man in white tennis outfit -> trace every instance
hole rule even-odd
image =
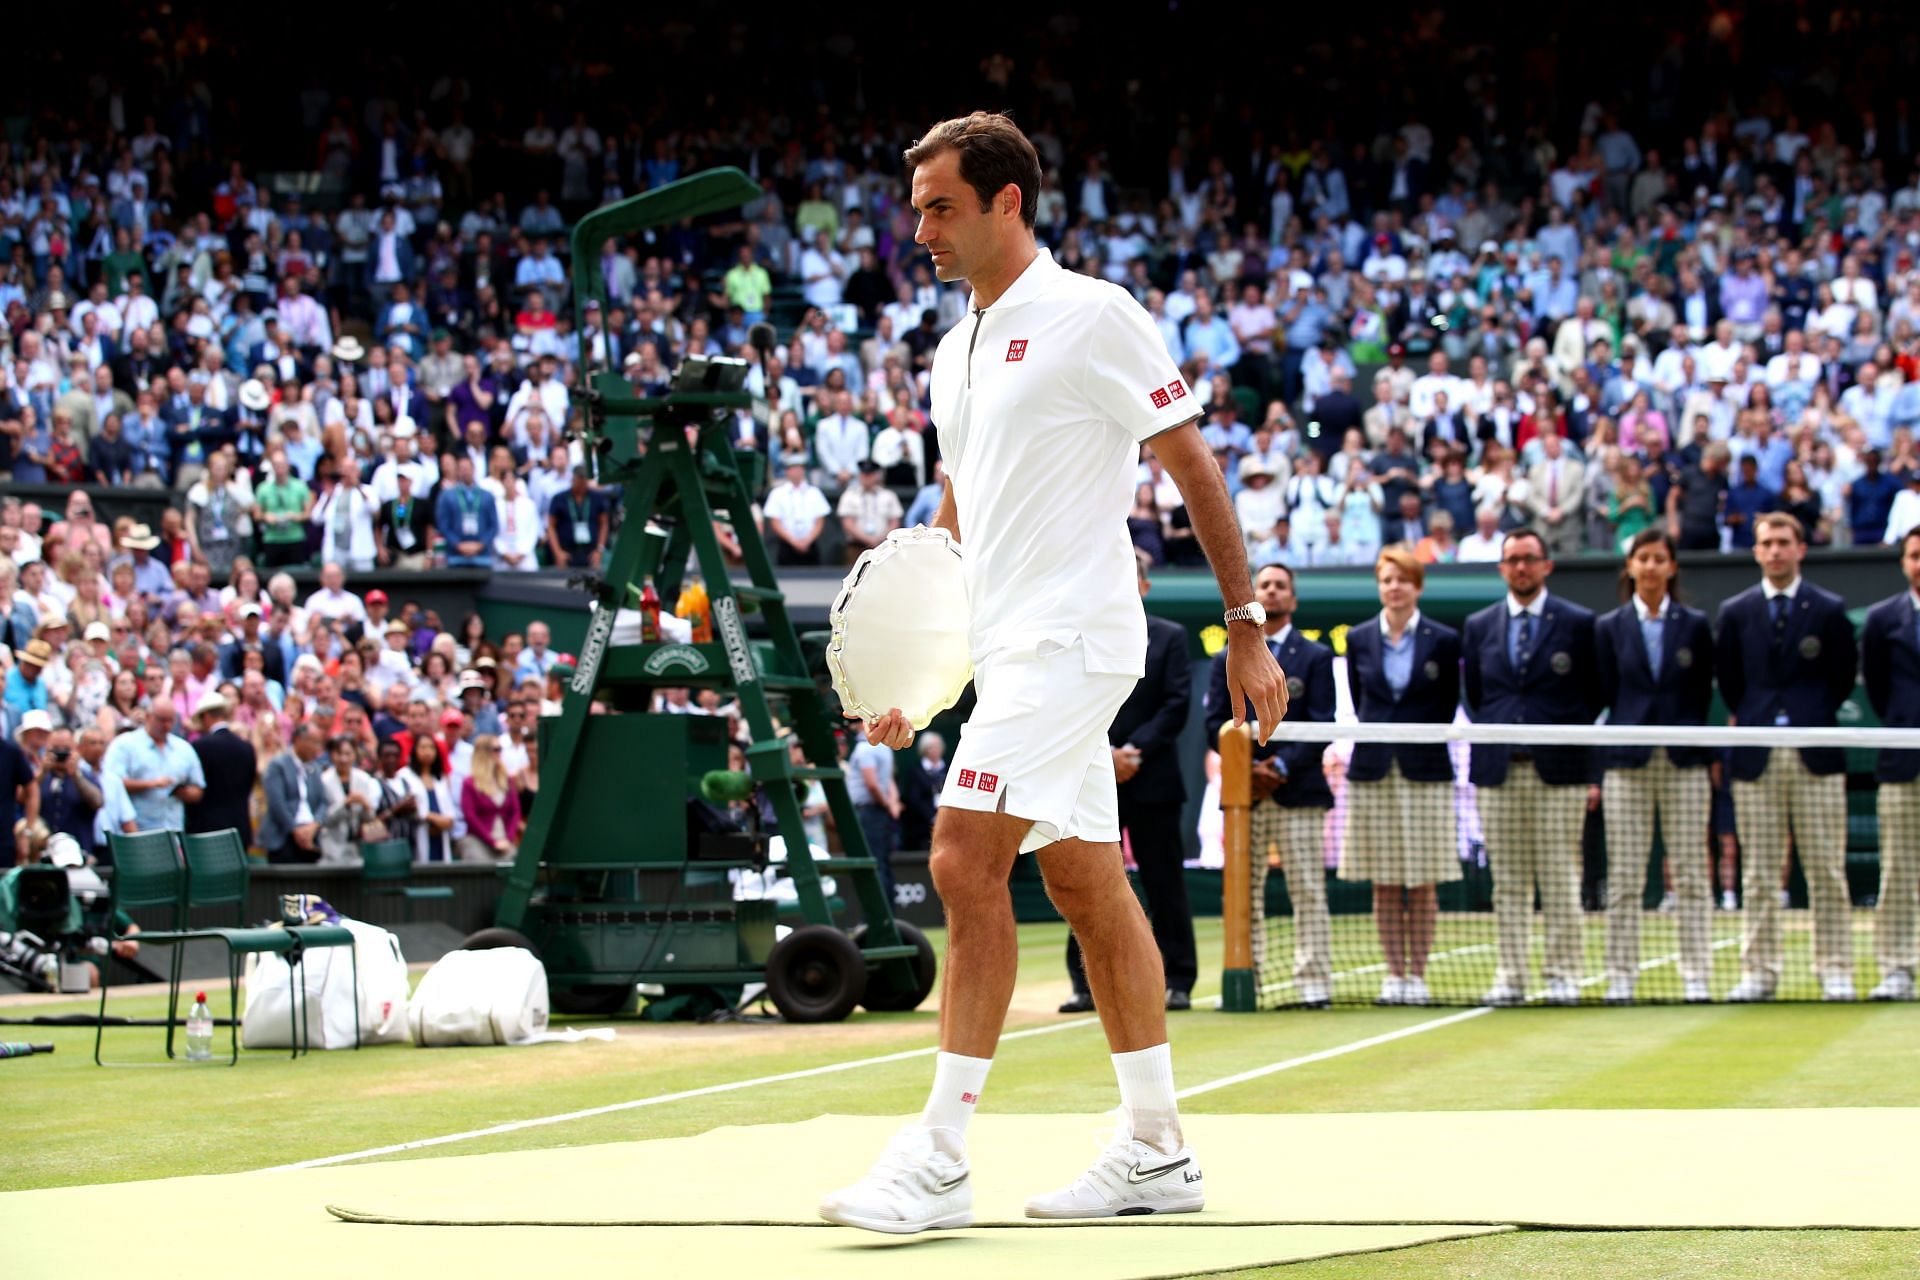
[[[1125,879],[1108,726],[1144,671],[1146,631],[1126,522],[1141,443],[1148,440],[1177,484],[1227,601],[1229,700],[1237,722],[1280,723],[1286,708],[1285,678],[1264,642],[1235,513],[1197,422],[1201,412],[1148,315],[1121,287],[1064,270],[1038,248],[1032,231],[1041,169],[1033,146],[1006,116],[978,113],[938,124],[906,154],[918,231],[941,281],[965,279],[973,290],[968,316],[942,339],[932,368],[932,412],[947,470],[947,489],[935,522],[963,545],[977,705],[949,762],[929,865],[949,923],[938,1056],[931,1096],[919,1121],[901,1130],[865,1178],[826,1197],[820,1211],[827,1221],[897,1234],[970,1225],[974,1215],[964,1133],[983,1089],[1015,984],[1018,943],[1007,880],[1017,854],[1035,852],[1051,898],[1078,938],[1121,1088],[1121,1132],[1092,1168],[1063,1189],[1028,1201],[1031,1218],[1092,1218],[1200,1210],[1205,1200],[1201,1166],[1181,1134],[1166,1034],[1161,960],[1146,918]],[[865,726],[868,741],[903,749],[913,730],[897,709]]]

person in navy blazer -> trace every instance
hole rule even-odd
[[[1437,916],[1437,883],[1462,878],[1456,842],[1453,764],[1446,744],[1387,744],[1356,741],[1348,767],[1349,815],[1339,872],[1343,880],[1372,881],[1374,914],[1388,971],[1376,1003],[1423,1005],[1431,998],[1423,978]],[[1376,580],[1383,612],[1348,631],[1346,673],[1351,705],[1361,722],[1448,724],[1456,718],[1459,700],[1461,651],[1459,633],[1422,615],[1417,606],[1424,587],[1424,565],[1403,547],[1388,547],[1376,560]]]
[[[1712,897],[1709,834],[1711,798],[1709,749],[1618,746],[1601,751],[1605,766],[1602,794],[1607,856],[1606,1001],[1631,1002],[1640,968],[1640,923],[1656,814],[1673,879],[1684,1000],[1696,1003],[1709,1000]],[[1596,620],[1595,650],[1602,700],[1609,709],[1608,724],[1627,726],[1704,726],[1713,695],[1713,639],[1707,615],[1678,603],[1677,546],[1665,528],[1656,526],[1641,530],[1630,543],[1620,586],[1628,602]]]
[[[1331,1003],[1331,948],[1324,851],[1325,814],[1335,803],[1322,766],[1327,742],[1269,742],[1263,746],[1256,740],[1253,746],[1253,806],[1250,816],[1253,964],[1257,979],[1265,987],[1265,892],[1268,848],[1278,847],[1294,909],[1293,997],[1279,1002],[1321,1009]],[[1265,639],[1288,678],[1289,700],[1285,720],[1330,723],[1335,719],[1336,701],[1332,650],[1303,636],[1292,624],[1297,605],[1292,569],[1278,563],[1263,566],[1254,577],[1255,597],[1266,611]],[[1205,709],[1208,743],[1217,745],[1221,728],[1233,718],[1226,678],[1225,650],[1213,657]]]
[[[1881,980],[1869,995],[1873,1000],[1907,1000],[1915,998],[1915,974],[1920,952],[1916,947],[1916,912],[1920,907],[1920,751],[1882,750],[1876,768],[1881,880],[1875,915],[1875,944]],[[1920,728],[1920,527],[1909,531],[1900,541],[1901,567],[1908,587],[1874,606],[1867,616],[1860,638],[1863,677],[1868,700],[1883,726],[1901,728]]]
[[[1154,937],[1161,953],[1167,984],[1167,1008],[1190,1009],[1190,993],[1198,972],[1191,911],[1184,879],[1185,850],[1179,819],[1187,795],[1176,744],[1191,709],[1191,663],[1185,626],[1148,614],[1145,673],[1116,714],[1109,730],[1117,784],[1118,817],[1137,867]],[[1077,941],[1070,933],[1066,959],[1075,997],[1060,1008],[1064,1013],[1094,1008]],[[1139,590],[1146,596],[1150,586],[1147,558],[1136,552]]]
[[[1736,825],[1743,851],[1744,936],[1742,978],[1727,998],[1744,1001],[1771,999],[1783,967],[1776,887],[1790,849],[1798,851],[1814,915],[1814,969],[1828,1000],[1853,1000],[1853,944],[1844,861],[1846,837],[1844,753],[1836,747],[1788,751],[1737,747],[1731,756]],[[1805,533],[1796,517],[1776,511],[1756,518],[1754,555],[1763,572],[1763,582],[1725,602],[1719,615],[1716,661],[1721,690],[1734,723],[1745,726],[1835,726],[1838,709],[1853,690],[1857,663],[1855,634],[1841,597],[1802,579]]]
[[[1546,919],[1545,998],[1549,1004],[1577,1004],[1582,963],[1581,845],[1592,762],[1587,747],[1534,747],[1474,746],[1469,776],[1476,788],[1493,877],[1498,946],[1496,975],[1486,1003],[1503,1006],[1523,1002],[1528,979],[1532,905],[1537,885]],[[1468,617],[1462,636],[1464,703],[1475,722],[1497,724],[1591,724],[1601,707],[1594,655],[1594,614],[1574,603],[1551,596],[1544,588],[1553,566],[1543,538],[1529,527],[1508,533],[1498,565],[1509,590],[1506,599]]]

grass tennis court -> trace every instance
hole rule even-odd
[[[931,1047],[935,1016],[925,1010],[821,1026],[624,1024],[617,1043],[426,1051],[396,1046],[289,1061],[275,1052],[244,1054],[239,1069],[98,1070],[90,1062],[90,1029],[8,1029],[0,1036],[56,1041],[56,1055],[1,1064],[0,1119],[9,1135],[5,1191],[252,1170]],[[1597,1109],[1920,1107],[1920,1022],[1911,1006],[1827,1005],[1498,1011],[1462,1017],[1460,1011],[1407,1009],[1229,1015],[1210,1011],[1211,979],[1194,992],[1202,1007],[1171,1019],[1179,1086],[1188,1089],[1451,1017],[1445,1024],[1194,1095],[1182,1105],[1192,1115]],[[1235,1274],[1300,1276],[1663,1275],[1888,1276],[1913,1274],[1920,1234],[1868,1231],[1581,1232],[1525,1231]],[[721,1126],[797,1123],[825,1113],[896,1116],[919,1108],[932,1062],[925,1054],[398,1153],[383,1159],[434,1158],[697,1135]],[[1023,925],[1021,980],[1008,1030],[1029,1032],[1002,1047],[981,1113],[1056,1115],[1090,1112],[1114,1101],[1112,1076],[1097,1023],[1052,1012],[1066,994],[1060,925]],[[1713,1151],[1647,1150],[1648,1167],[1689,1161],[1706,1180],[1743,1176]],[[367,1231],[403,1229],[335,1225],[315,1203],[312,1224],[335,1257],[346,1261]],[[1443,1151],[1407,1149],[1381,1159],[1430,1164],[1434,1179],[1472,1177]],[[119,1056],[160,1055],[157,1029],[109,1031]],[[1218,974],[1219,921],[1200,920],[1201,973]],[[127,1014],[159,1011],[159,999],[132,997],[114,1004]],[[1078,1171],[1046,1168],[1033,1175],[1048,1186]],[[1312,1151],[1280,1151],[1274,1162],[1313,1160]]]

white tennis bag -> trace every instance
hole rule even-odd
[[[396,936],[384,927],[344,918],[339,923],[355,935],[352,957],[344,947],[315,948],[305,951],[300,984],[310,1048],[349,1049],[355,1046],[354,955],[358,959],[360,1044],[367,1045],[406,1040],[409,974]],[[293,1000],[286,959],[276,954],[251,954],[246,962],[242,1042],[247,1049],[291,1048]]]
[[[518,1044],[529,1042],[547,1030],[549,999],[546,973],[540,960],[524,948],[509,947],[480,950],[457,950],[448,953],[425,973],[407,1009],[412,1042],[419,1047]]]

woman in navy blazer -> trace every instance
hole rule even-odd
[[[1375,917],[1388,972],[1376,1003],[1426,1005],[1430,1000],[1423,973],[1433,940],[1437,907],[1436,882],[1461,879],[1455,832],[1454,771],[1446,744],[1391,744],[1356,742],[1348,769],[1348,823],[1338,874],[1342,880],[1372,881]],[[1417,605],[1424,585],[1424,566],[1404,546],[1383,549],[1376,562],[1376,581],[1383,608],[1380,615],[1348,631],[1346,670],[1350,699],[1359,720],[1392,723],[1452,723],[1459,699],[1461,649],[1458,632],[1420,616]]]
[[[1709,750],[1655,747],[1608,747],[1602,791],[1607,851],[1606,927],[1607,1002],[1631,1002],[1640,963],[1640,920],[1656,811],[1674,883],[1684,999],[1692,1003],[1709,1001],[1711,912]],[[1677,603],[1678,569],[1675,543],[1664,528],[1645,528],[1631,540],[1620,582],[1626,603],[1596,620],[1596,664],[1610,724],[1638,726],[1704,725],[1713,693],[1714,649],[1708,616]]]

